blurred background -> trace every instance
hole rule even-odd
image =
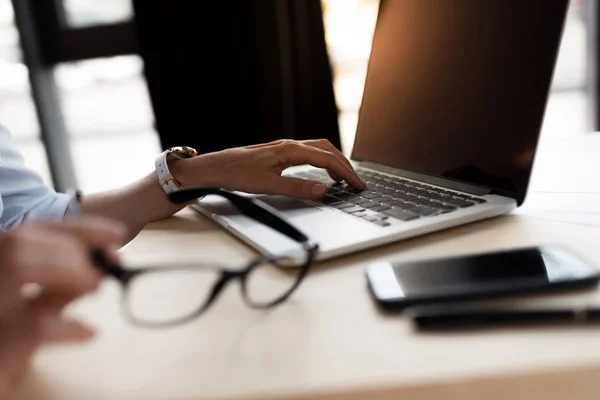
[[[54,110],[62,112],[65,133],[78,185],[84,191],[98,191],[128,183],[153,170],[153,162],[161,147],[156,130],[152,106],[144,74],[144,64],[141,57],[133,54],[104,57],[94,54],[89,60],[82,56],[73,61],[54,62],[49,72],[55,84]],[[573,0],[571,5],[542,136],[583,134],[596,130],[595,93],[597,3],[591,0]],[[379,0],[321,0],[326,43],[333,71],[335,97],[339,112],[339,124],[343,151],[348,155],[351,151]],[[13,7],[21,0],[0,0],[0,122],[10,129],[29,166],[41,173],[48,184],[53,184],[47,153],[44,147],[34,93],[26,64],[21,44],[23,32],[19,32],[18,15]],[[115,26],[125,25],[135,17],[131,0],[42,0],[37,3],[57,3],[62,12],[64,29],[82,35],[88,35],[90,27]],[[44,84],[39,81],[36,87],[43,92]]]
[[[344,148],[348,151],[352,145],[366,70],[366,63],[370,50],[371,40],[379,4],[379,0],[323,0],[327,42],[335,73],[335,88],[337,104],[341,111],[340,122]],[[589,68],[593,68],[591,64],[595,58],[592,32],[588,29],[593,21],[592,16],[595,12],[596,0],[572,0],[555,75],[552,95],[549,102],[543,131],[545,135],[557,135],[586,132],[593,129],[592,104],[590,103],[592,87]]]

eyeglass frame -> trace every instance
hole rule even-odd
[[[262,304],[252,301],[247,294],[246,278],[256,267],[268,262],[276,262],[282,255],[262,255],[245,264],[242,268],[236,269],[226,267],[215,264],[199,264],[191,266],[180,267],[194,270],[203,269],[219,270],[221,276],[215,282],[207,299],[198,310],[186,316],[166,322],[154,322],[144,321],[134,316],[127,304],[131,284],[136,278],[145,274],[167,272],[172,271],[173,267],[150,267],[130,269],[107,259],[103,252],[96,250],[92,251],[92,258],[95,264],[103,273],[116,279],[123,289],[122,308],[128,320],[135,325],[147,328],[160,328],[184,324],[201,316],[217,299],[224,289],[232,280],[240,279],[242,296],[249,307],[259,309],[265,309],[275,307],[289,298],[299,286],[307,275],[319,249],[318,244],[312,243],[306,235],[259,202],[254,199],[216,188],[193,187],[178,190],[168,194],[168,199],[175,204],[186,204],[209,195],[218,195],[228,200],[243,214],[267,226],[299,243],[306,254],[306,259],[302,265],[293,267],[301,269],[294,284],[289,290],[272,301]]]

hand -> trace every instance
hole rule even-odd
[[[354,187],[362,190],[367,186],[358,176],[348,160],[328,140],[309,140],[303,141],[279,140],[274,142],[225,150],[175,162],[171,169],[175,178],[179,180],[183,186],[210,186],[250,193],[267,194],[278,194],[301,198],[319,198],[326,194],[327,187],[322,183],[304,179],[298,179],[281,176],[282,172],[292,166],[308,164],[317,167],[326,169],[332,179],[339,181],[343,180]]]
[[[0,397],[5,396],[25,372],[31,358],[40,345],[47,343],[79,341],[91,338],[94,332],[77,321],[70,321],[61,316],[61,311],[75,299],[96,289],[100,282],[101,275],[92,264],[89,253],[91,247],[101,249],[110,257],[117,257],[118,244],[122,242],[125,231],[121,225],[98,219],[84,219],[76,222],[50,223],[25,226],[0,238]]]

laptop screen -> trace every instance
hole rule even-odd
[[[516,193],[525,196],[559,46],[568,0],[382,0],[375,32],[352,158],[424,174],[437,176]]]

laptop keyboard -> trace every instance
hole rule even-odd
[[[356,217],[383,227],[392,226],[392,221],[397,220],[406,222],[447,213],[485,203],[485,199],[451,191],[397,177],[393,177],[366,170],[358,169],[357,173],[367,184],[367,189],[361,191],[342,183],[334,183],[328,184],[329,189],[327,195],[317,202],[339,210]],[[291,175],[295,177],[327,182],[333,181],[324,170],[312,170]]]

